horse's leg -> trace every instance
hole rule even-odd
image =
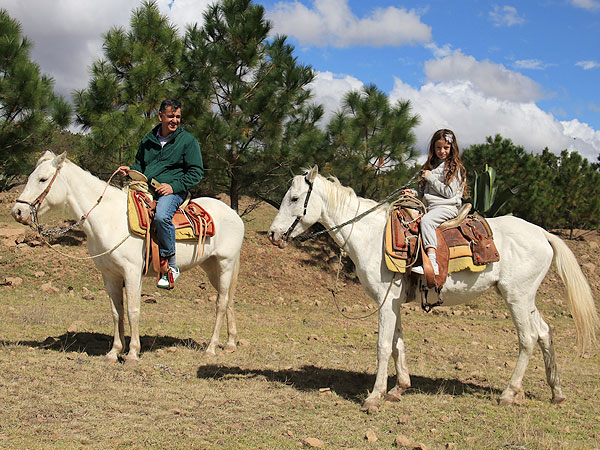
[[[393,401],[399,401],[403,393],[411,386],[409,373],[407,368],[405,350],[401,320],[400,305],[400,298],[395,302],[396,320],[396,328],[395,326],[392,348],[392,356],[394,360],[397,376],[396,385],[386,394],[386,400]]]
[[[507,386],[500,396],[499,401],[499,405],[510,405],[524,395],[522,387],[522,381],[536,342],[538,339],[537,330],[532,325],[530,315],[536,311],[535,306],[530,301],[511,302],[509,297],[507,303],[517,330],[519,346],[519,352],[518,359]]]
[[[202,265],[213,287],[217,290],[216,311],[216,319],[213,333],[205,352],[210,355],[215,355],[217,346],[219,341],[220,330],[227,311],[229,300],[229,292],[234,270],[234,264],[229,261],[219,261],[213,258]],[[231,331],[235,331],[235,321]],[[232,341],[235,342],[235,336]]]
[[[538,343],[542,351],[545,366],[546,378],[552,392],[552,403],[561,403],[567,399],[562,392],[561,385],[556,362],[554,346],[552,338],[552,334],[550,326],[545,322],[537,309],[536,309],[531,318],[533,326],[537,329],[538,337]]]
[[[139,333],[140,307],[141,299],[141,269],[139,270],[131,270],[125,276],[125,291],[127,299],[127,310],[130,329],[130,340],[129,351],[126,357],[126,365],[135,365],[139,360],[139,355],[141,348]]]
[[[228,294],[228,301],[226,309],[227,328],[228,332],[228,338],[226,346],[226,350],[232,352],[236,350],[237,346],[237,328],[235,320],[234,305],[234,299],[239,271],[239,256],[234,264],[233,271]]]
[[[123,352],[125,340],[124,337],[124,316],[123,293],[123,280],[120,278],[116,278],[103,274],[104,283],[111,302],[111,307],[113,319],[114,329],[113,346],[106,356],[107,362],[115,362],[118,360],[118,356]]]
[[[381,398],[387,389],[387,370],[390,357],[392,353],[392,342],[394,337],[397,319],[393,306],[393,301],[390,300],[385,302],[379,311],[378,332],[377,359],[377,369],[376,380],[372,391],[361,407],[362,410],[371,411],[379,407]]]

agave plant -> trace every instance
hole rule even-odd
[[[474,187],[472,196],[473,208],[480,214],[485,217],[497,217],[512,195],[515,195],[523,185],[519,185],[510,189],[504,189],[498,192],[498,185],[496,181],[496,170],[486,164],[484,171],[481,175],[474,171]],[[513,215],[509,211],[503,215]]]

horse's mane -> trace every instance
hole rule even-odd
[[[72,167],[77,169],[83,173],[90,176],[94,182],[98,184],[98,188],[103,189],[106,187],[106,180],[103,180],[89,171],[81,167],[67,158],[66,158],[63,164],[67,164]],[[55,155],[50,152],[46,152],[40,159],[37,164],[39,165],[40,163],[53,158]],[[109,185],[106,189],[108,191],[112,191],[127,192],[126,185],[123,189],[113,185]]]
[[[359,203],[358,209],[366,208],[374,206],[376,203],[375,201],[357,196],[355,192],[351,187],[343,186],[338,179],[334,176],[325,177],[321,175],[317,176],[323,181],[323,185],[325,188],[325,199],[328,206],[337,212],[347,208],[350,203],[355,200]]]

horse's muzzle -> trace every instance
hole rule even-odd
[[[268,237],[269,239],[273,244],[278,246],[279,248],[284,249],[287,245],[287,241],[286,236],[275,232],[270,230],[268,233]]]
[[[11,210],[11,214],[15,221],[26,225],[30,225],[31,216],[30,211],[28,206],[24,204],[15,204]]]

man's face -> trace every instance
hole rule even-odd
[[[161,136],[165,137],[177,130],[180,124],[181,118],[181,109],[172,110],[174,109],[168,105],[164,112],[159,112],[158,117],[160,121],[162,126],[161,131]]]

